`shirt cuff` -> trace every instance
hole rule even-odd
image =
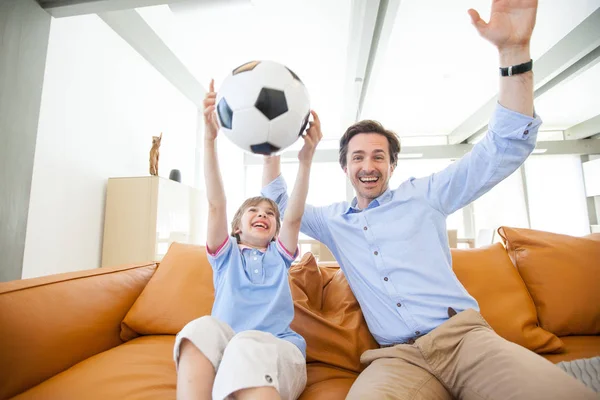
[[[285,247],[281,242],[278,237],[276,240],[280,253],[284,254],[289,260],[290,261],[294,261],[297,257],[299,253],[299,249],[297,245],[296,248],[294,255],[287,249]]]
[[[263,197],[274,199],[282,193],[287,193],[287,185],[281,173],[280,175],[268,184],[262,188],[261,193]]]
[[[489,131],[501,137],[511,139],[527,140],[537,136],[538,129],[542,123],[541,117],[534,112],[534,117],[528,116],[508,109],[496,102],[496,107],[488,126]]]
[[[206,245],[206,251],[209,256],[213,258],[217,258],[219,254],[220,254],[226,249],[227,245],[230,241],[230,237],[228,236],[222,244],[213,252],[209,249],[208,245]]]

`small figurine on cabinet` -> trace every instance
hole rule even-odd
[[[150,151],[150,174],[154,176],[158,175],[159,150],[161,144],[162,136],[162,131],[160,136],[152,136],[152,147]]]

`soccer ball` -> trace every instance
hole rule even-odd
[[[253,61],[244,64],[234,70],[223,82],[217,93],[216,108],[220,128],[227,138],[243,150],[256,154],[269,155],[280,152],[294,143],[306,128],[310,112],[309,97],[306,87],[295,73],[281,64],[271,61]]]

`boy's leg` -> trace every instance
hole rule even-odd
[[[427,400],[452,400],[452,396],[438,379],[428,371],[419,349],[414,345],[405,344],[392,347],[365,351],[361,357],[361,363],[369,365],[359,376],[351,388],[346,398],[352,400],[370,399]]]
[[[176,395],[178,400],[191,399],[211,399],[212,393],[212,389],[215,376],[215,370],[212,364],[194,344],[185,338],[181,341],[179,361],[177,371],[177,391]]]
[[[529,350],[503,339],[492,330],[479,313],[474,310],[467,310],[454,316],[428,334],[418,339],[415,343],[422,353],[430,371],[459,399],[496,399],[500,400],[523,399],[562,399],[566,400],[577,399],[599,399],[596,394],[572,377],[568,375],[555,365]]]
[[[220,364],[225,347],[234,334],[233,330],[225,323],[210,316],[205,316],[190,322],[177,335],[174,348],[174,358],[177,369],[177,399],[212,399],[212,390],[216,372]]]
[[[277,338],[271,334],[259,331],[245,331],[234,336],[225,350],[221,366],[215,379],[213,394],[213,399],[223,399],[234,393],[236,398],[269,398],[296,399],[302,392],[306,383],[306,362],[304,356],[297,347],[289,342]]]
[[[265,386],[263,387],[258,387],[252,388],[242,389],[234,393],[233,396],[236,400],[281,400],[281,397],[278,392],[274,387]]]

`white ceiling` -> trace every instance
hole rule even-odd
[[[320,114],[326,138],[337,139],[343,131],[344,97],[350,72],[347,64],[349,49],[360,44],[351,41],[352,0],[232,0],[218,3],[214,0],[205,0],[201,2],[158,6],[136,9],[140,14],[206,88],[211,77],[215,78],[217,86],[232,69],[249,60],[270,59],[283,63],[295,71],[305,83],[311,96],[312,107]],[[386,47],[379,50],[360,118],[377,119],[404,137],[447,135],[496,94],[498,82],[496,50],[478,35],[470,23],[467,10],[474,6],[485,19],[489,14],[490,2],[468,0],[402,0]],[[536,109],[545,122],[544,130],[563,130],[600,113],[600,65],[596,65],[578,76],[555,87],[536,99]],[[532,42],[532,57],[536,60],[600,6],[600,0],[540,0],[537,23]]]
[[[565,84],[558,85],[541,96],[536,100],[536,111],[542,118],[544,122],[544,129],[553,130],[564,130],[572,126],[587,120],[595,116],[600,114],[600,63],[594,66]]]
[[[486,21],[490,11],[490,1],[454,0],[437,0],[424,2],[417,0],[403,0],[399,9],[389,45],[383,56],[381,73],[372,80],[372,90],[368,94],[362,117],[378,119],[397,130],[403,136],[448,134],[482,105],[496,94],[498,86],[498,57],[495,48],[479,36],[471,24],[467,11],[471,7],[475,7]],[[532,41],[532,59],[536,59],[545,52],[600,6],[600,0],[591,1],[587,0],[540,0],[537,22]],[[546,111],[555,111],[550,106]],[[594,96],[600,98],[600,93]],[[597,114],[600,108],[595,108]]]

